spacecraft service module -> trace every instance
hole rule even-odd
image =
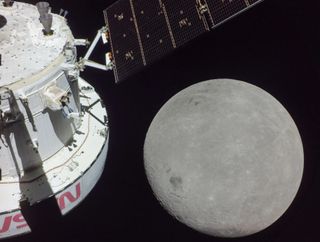
[[[75,39],[66,22],[65,16],[51,13],[50,5],[46,2],[39,2],[36,6],[22,2],[0,1],[0,52],[1,56],[0,75],[0,191],[0,239],[30,232],[30,228],[21,210],[21,202],[27,202],[30,206],[55,195],[59,209],[63,215],[67,213],[80,203],[88,194],[95,185],[103,170],[108,148],[108,122],[106,110],[100,98],[91,85],[79,76],[79,72],[87,65],[106,70],[106,66],[88,60],[101,35],[105,36],[104,29],[99,30],[96,38],[90,47],[85,57],[77,62],[77,45],[88,45],[87,40]]]

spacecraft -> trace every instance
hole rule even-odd
[[[50,197],[54,196],[62,214],[66,214],[81,202],[93,188],[101,175],[104,167],[108,148],[108,120],[106,110],[101,99],[93,87],[78,74],[87,64],[108,71],[108,66],[89,61],[90,55],[101,35],[106,42],[104,28],[98,31],[97,37],[88,50],[87,55],[78,62],[76,46],[88,44],[86,40],[74,38],[64,16],[51,13],[50,7],[47,2],[39,2],[36,6],[22,2],[0,1],[0,52],[1,56],[0,77],[0,206],[0,239],[30,232],[30,228],[21,211],[21,203],[26,202],[31,205],[35,204]]]
[[[88,195],[99,179],[103,171],[108,149],[109,130],[107,112],[100,97],[92,86],[80,76],[80,72],[87,66],[106,71],[113,70],[116,82],[121,82],[134,73],[154,62],[202,34],[208,32],[234,16],[257,4],[263,0],[213,1],[205,0],[181,0],[177,1],[165,0],[119,0],[103,11],[106,25],[100,29],[92,43],[74,37],[65,18],[66,12],[53,13],[48,2],[40,2],[35,5],[9,0],[0,0],[0,218],[0,239],[20,235],[31,231],[21,208],[22,203],[33,205],[51,197],[55,198],[62,215],[66,214],[74,208]],[[91,55],[100,39],[110,47],[105,63],[100,64],[90,60]],[[84,57],[78,59],[77,46],[90,46]]]

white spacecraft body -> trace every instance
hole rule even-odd
[[[2,6],[4,2],[0,1],[0,14],[7,20],[5,25],[0,28],[0,53],[1,57],[0,74],[0,239],[30,232],[30,228],[24,217],[20,206],[21,202],[26,201],[32,205],[50,197],[54,195],[62,214],[66,214],[83,200],[93,188],[100,177],[104,168],[108,147],[108,139],[107,112],[94,88],[79,76],[79,72],[82,67],[76,61],[77,56],[76,45],[85,43],[74,38],[63,16],[53,14],[52,31],[51,35],[44,35],[43,30],[44,26],[39,22],[39,13],[36,6],[16,1],[11,7]]]

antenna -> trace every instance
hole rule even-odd
[[[3,5],[3,6],[7,7],[11,7],[13,5],[14,1],[12,0],[4,0]]]
[[[60,10],[59,15],[60,15],[66,18],[66,16],[67,16],[69,12],[67,10],[61,9]]]
[[[36,5],[37,8],[39,12],[40,16],[40,17],[44,15],[49,13],[50,7],[49,3],[47,2],[38,2]]]
[[[43,31],[44,35],[51,35],[53,34],[53,30],[51,29],[52,25],[52,22],[53,18],[52,14],[51,14],[46,13],[41,16],[40,17],[40,21],[42,24],[44,28]]]

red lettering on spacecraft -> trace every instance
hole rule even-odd
[[[0,230],[0,233],[4,233],[8,231],[9,231],[11,224],[12,220],[12,216],[8,216],[6,217],[5,217],[2,227]]]
[[[13,218],[13,222],[17,223],[17,229],[20,229],[28,226],[28,225],[25,220],[22,214],[20,213],[16,214]]]
[[[71,203],[73,203],[77,201],[80,197],[81,196],[81,192],[80,183],[78,183],[75,188],[75,193],[77,194],[73,195],[70,191],[68,191],[64,193],[58,197],[58,204],[61,210],[64,210],[66,207],[66,199]]]
[[[5,233],[13,229],[21,229],[27,227],[28,225],[25,220],[22,214],[20,213],[18,213],[13,216],[14,215],[9,215],[5,217],[3,223],[1,228],[0,226],[0,233]]]

